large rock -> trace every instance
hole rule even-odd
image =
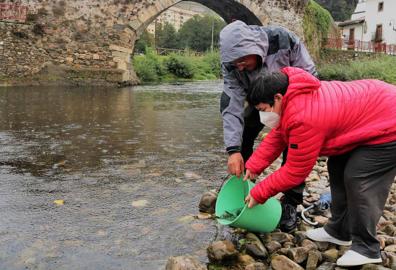
[[[217,241],[212,243],[207,249],[207,251],[208,257],[211,262],[220,263],[228,263],[237,259],[239,254],[235,247],[230,241],[226,240],[222,241]]]
[[[386,246],[384,249],[384,251],[389,252],[391,252],[396,253],[396,245],[388,245],[390,246]]]
[[[198,261],[199,260],[195,257],[187,255],[187,256],[170,257],[167,262],[165,269],[168,270],[205,270],[207,269],[205,265]]]
[[[330,263],[335,263],[337,261],[338,257],[339,253],[338,255],[338,250],[334,248],[327,250],[322,254],[325,261],[332,262]]]
[[[239,254],[238,257],[238,264],[243,265],[241,266],[246,266],[250,264],[255,263],[255,261],[250,255],[244,254]]]
[[[308,252],[308,257],[306,265],[306,270],[315,270],[322,259],[322,257],[321,253],[317,250],[312,250]]]
[[[299,265],[283,255],[276,255],[278,256],[274,256],[271,261],[271,265],[272,269],[277,270],[301,270],[305,269],[303,268]]]
[[[308,239],[304,239],[301,243],[301,247],[303,247],[307,249],[308,251],[311,250],[317,250],[318,248],[318,247],[315,243]]]
[[[293,236],[287,233],[281,232],[272,232],[274,233],[267,234],[264,240],[265,243],[272,241],[275,241],[280,243],[281,244],[285,243],[286,242],[293,242],[294,238]]]
[[[213,191],[207,191],[209,192],[205,192],[202,196],[199,205],[199,210],[200,212],[212,214],[215,213],[215,208],[217,197],[217,193]]]
[[[256,235],[252,233],[248,233],[246,236],[246,243],[245,248],[246,246],[246,252],[251,255],[255,257],[262,258],[266,258],[268,255],[268,253],[266,249],[261,241]]]
[[[275,241],[271,241],[269,242],[264,246],[267,248],[267,249],[269,253],[273,253],[281,248],[282,248],[282,246],[279,242]]]
[[[288,251],[287,255],[290,259],[299,264],[306,260],[308,256],[308,252],[306,248],[302,247],[297,247],[295,248],[290,248]]]

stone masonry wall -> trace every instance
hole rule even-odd
[[[0,22],[0,85],[32,84],[44,81],[57,82],[75,80],[79,83],[97,81],[101,83],[108,83],[121,82],[136,84],[138,80],[133,70],[131,58],[135,41],[139,35],[160,13],[181,0],[18,0],[18,4],[28,7],[27,17],[25,23],[5,22]],[[255,16],[264,24],[276,23],[288,27],[302,37],[302,12],[306,0],[243,0],[239,1],[229,0],[216,1],[196,0],[205,4],[225,18],[230,18],[239,14],[228,14],[234,12],[243,12],[240,8],[242,4],[246,12]],[[0,3],[13,3],[13,0],[0,0]],[[78,77],[79,70],[83,76]],[[215,3],[211,8],[210,3]]]

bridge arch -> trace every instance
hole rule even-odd
[[[136,82],[136,77],[130,60],[135,43],[139,36],[163,11],[185,0],[86,0],[72,1],[60,0],[56,1],[46,0],[19,0],[17,5],[14,0],[5,0],[5,5],[19,12],[21,5],[27,8],[26,23],[1,22],[0,15],[0,49],[8,53],[4,59],[6,64],[0,66],[0,84],[11,84],[19,78],[34,78],[38,76],[52,78],[75,78],[83,80],[90,78],[96,80],[99,75],[104,81],[115,82]],[[218,14],[228,23],[235,19],[243,20],[248,24],[262,25],[277,24],[287,27],[299,35],[303,36],[302,20],[305,7],[308,0],[189,0],[204,5]],[[61,75],[60,68],[67,74]],[[53,75],[46,73],[57,70]]]
[[[263,8],[259,7],[251,1],[245,1],[245,4],[232,0],[219,0],[215,1],[207,0],[190,0],[191,2],[195,2],[203,5],[217,13],[221,17],[222,17],[227,24],[235,20],[241,20],[248,24],[257,25],[263,25],[263,23],[268,22],[270,17]],[[169,8],[183,1],[184,0],[157,0],[158,2],[154,5],[149,6],[130,21],[129,26],[136,31],[138,37],[162,12],[163,12]]]

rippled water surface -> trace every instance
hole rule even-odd
[[[118,89],[76,88],[0,88],[0,269],[163,269],[168,257],[187,253],[196,255],[205,260],[205,248],[216,235],[216,224],[212,221],[194,219],[202,192],[219,186],[226,169],[222,138],[222,125],[218,107],[222,83],[216,81],[181,85],[161,85]],[[53,200],[64,200],[64,205],[56,205]]]

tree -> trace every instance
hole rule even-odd
[[[358,0],[316,0],[317,2],[329,11],[334,19],[334,20],[339,21],[344,21],[349,19],[355,8],[357,4]]]
[[[138,40],[136,41],[135,46],[135,52],[140,53],[144,53],[146,49],[146,47],[154,47],[154,35],[145,30],[140,36]]]
[[[178,36],[174,26],[167,22],[163,25],[159,24],[157,24],[156,29],[156,47],[175,49],[176,49],[180,48]]]
[[[195,15],[194,17],[185,22],[182,26],[179,31],[179,35],[180,45],[184,48],[191,48],[192,50],[201,51],[201,52],[209,50],[211,48],[212,40],[212,28],[213,30],[213,44],[214,48],[218,48],[219,38],[219,34],[221,30],[225,25],[224,21],[217,17],[208,15],[203,16]]]

